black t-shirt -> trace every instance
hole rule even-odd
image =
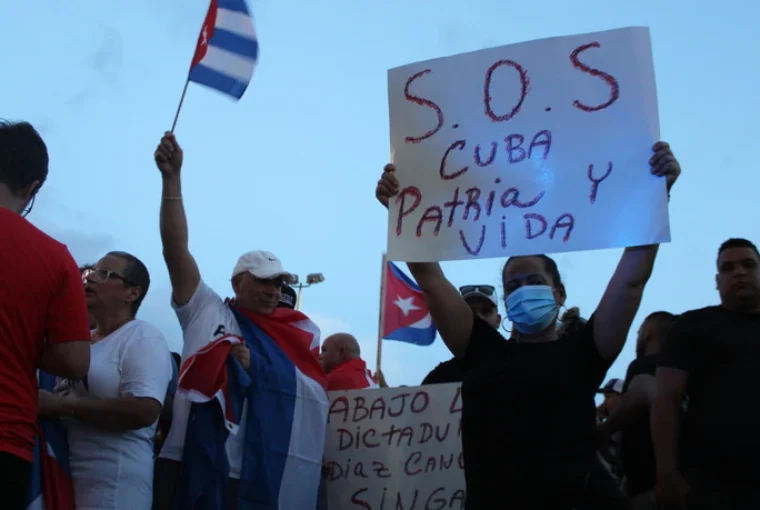
[[[464,370],[462,361],[456,358],[451,358],[453,359],[441,363],[434,368],[422,381],[422,385],[462,382],[464,375]]]
[[[689,374],[687,393],[689,403],[684,421],[681,447],[682,469],[688,476],[733,482],[759,484],[760,480],[760,400],[757,393],[757,381],[760,368],[760,315],[735,313],[718,305],[684,313],[677,321],[662,348],[657,365],[684,370]]]
[[[505,339],[492,327],[475,317],[469,345],[463,358],[466,375],[462,386],[463,406],[462,438],[467,489],[467,509],[491,508],[495,501],[506,506],[506,498],[513,501],[531,493],[538,495],[560,494],[580,488],[595,459],[596,445],[596,423],[595,396],[611,363],[602,359],[593,341],[593,316],[584,327],[555,341],[540,343],[519,343]]]
[[[632,494],[639,494],[653,489],[655,482],[655,461],[650,426],[650,413],[648,408],[645,413],[640,415],[623,429],[621,444],[621,459],[623,463],[623,470],[629,485],[629,489]],[[623,392],[627,392],[633,379],[637,376],[642,375],[654,376],[656,372],[657,357],[652,355],[635,359],[629,366],[624,383]]]

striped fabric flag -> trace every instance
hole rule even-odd
[[[217,90],[238,99],[242,97],[252,77],[257,60],[259,47],[253,21],[245,0],[212,0],[201,30],[189,74],[188,80]]]
[[[39,419],[39,427],[40,433],[36,441],[32,471],[32,477],[29,489],[26,510],[75,510],[74,491],[68,459],[69,454],[66,430],[58,419]],[[52,391],[55,384],[55,377],[40,371],[38,375],[40,389]]]
[[[209,427],[218,422],[229,433],[245,434],[245,449],[242,459],[238,507],[242,510],[308,510],[316,508],[328,409],[327,382],[318,360],[320,329],[300,311],[281,308],[266,316],[233,309],[242,333],[242,338],[229,335],[220,338],[188,358],[182,367],[177,391],[194,402],[183,455],[183,477],[179,485],[179,500],[184,508],[224,508],[225,482],[229,465],[226,460],[218,461],[220,455],[225,455],[226,433],[220,436],[219,430],[202,429],[197,423]],[[232,346],[242,340],[249,347],[252,364],[244,378],[230,372],[229,354]],[[243,397],[248,401],[246,430],[239,430]],[[216,401],[221,408],[223,419],[215,421],[207,414],[211,411],[219,415],[219,407],[206,405]],[[223,437],[221,444],[213,442]]]

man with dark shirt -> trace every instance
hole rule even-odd
[[[655,474],[655,463],[649,423],[651,406],[655,392],[656,357],[676,318],[673,314],[662,311],[651,313],[639,327],[636,349],[637,358],[630,364],[622,387],[623,393],[617,408],[598,428],[603,440],[621,430],[621,460],[626,483],[626,494],[631,510],[654,510],[656,506],[654,494]]]
[[[760,401],[753,392],[760,369],[760,255],[755,245],[746,239],[729,239],[719,247],[716,278],[721,304],[683,313],[664,343],[658,360],[656,378],[656,399],[652,411],[652,434],[656,457],[658,504],[670,504],[680,508],[727,510],[760,509]],[[679,419],[685,395],[689,398],[682,429]]]
[[[466,285],[459,289],[461,294],[474,313],[495,329],[501,325],[502,319],[498,311],[498,301],[495,287],[490,285]],[[422,381],[422,385],[462,382],[464,375],[461,359],[453,358],[436,366]]]

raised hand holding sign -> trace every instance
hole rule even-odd
[[[388,258],[393,260],[422,261],[480,258],[653,244],[670,240],[665,184],[651,175],[674,175],[677,164],[671,155],[661,155],[668,145],[656,146],[653,162],[658,171],[647,172],[654,144],[659,138],[658,113],[649,35],[647,28],[630,28],[590,34],[540,40],[408,65],[389,71],[391,142],[399,194],[389,204]],[[673,168],[657,166],[664,157]]]

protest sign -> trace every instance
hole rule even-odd
[[[651,147],[659,138],[659,122],[649,29],[636,27],[515,44],[406,65],[388,72],[391,150],[401,191],[389,204],[388,259],[404,261],[438,261],[597,249],[667,242],[670,238],[665,181],[649,173]]]
[[[383,510],[464,509],[465,488],[461,442],[461,400],[459,383],[410,388],[408,387],[331,392],[325,452],[327,467],[327,494],[329,510]]]

